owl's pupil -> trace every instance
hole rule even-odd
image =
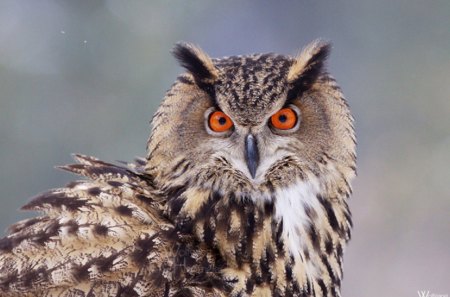
[[[226,123],[226,118],[222,117],[220,117],[218,121],[220,125],[225,125]]]
[[[279,121],[283,123],[286,122],[287,118],[286,115],[280,115],[279,117]]]

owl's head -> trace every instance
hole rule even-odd
[[[252,192],[269,195],[275,187],[286,187],[297,181],[319,176],[325,178],[338,172],[346,178],[355,172],[355,141],[351,116],[340,89],[323,68],[331,45],[320,41],[315,41],[303,49],[297,57],[274,54],[259,54],[212,59],[200,49],[190,44],[179,43],[172,52],[187,72],[181,75],[167,93],[163,102],[153,118],[153,130],[148,144],[149,150],[147,170],[154,176],[156,183],[163,184],[170,180],[172,184],[189,184],[224,191],[232,188],[234,193],[248,194]]]

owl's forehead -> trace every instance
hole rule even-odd
[[[275,105],[280,105],[280,101],[284,102],[286,93],[286,79],[289,69],[293,62],[292,59],[285,56],[273,54],[255,54],[257,55],[227,57],[219,60],[214,60],[214,64],[218,68],[220,75],[219,79],[215,82],[215,94],[217,102],[221,107],[229,112],[236,122],[245,125],[256,125],[263,117],[266,113],[271,112]]]

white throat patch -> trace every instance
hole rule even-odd
[[[279,220],[283,219],[283,237],[286,241],[290,253],[295,257],[301,256],[303,252],[305,242],[303,238],[307,234],[306,230],[312,222],[305,211],[305,205],[316,211],[319,216],[322,208],[317,198],[317,194],[319,193],[319,182],[316,180],[310,180],[306,182],[300,181],[290,187],[276,191],[275,214],[275,218]]]

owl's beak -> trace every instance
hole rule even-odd
[[[257,144],[255,137],[251,134],[248,134],[245,139],[245,157],[248,168],[252,178],[255,178],[256,171],[259,161],[259,154]]]

